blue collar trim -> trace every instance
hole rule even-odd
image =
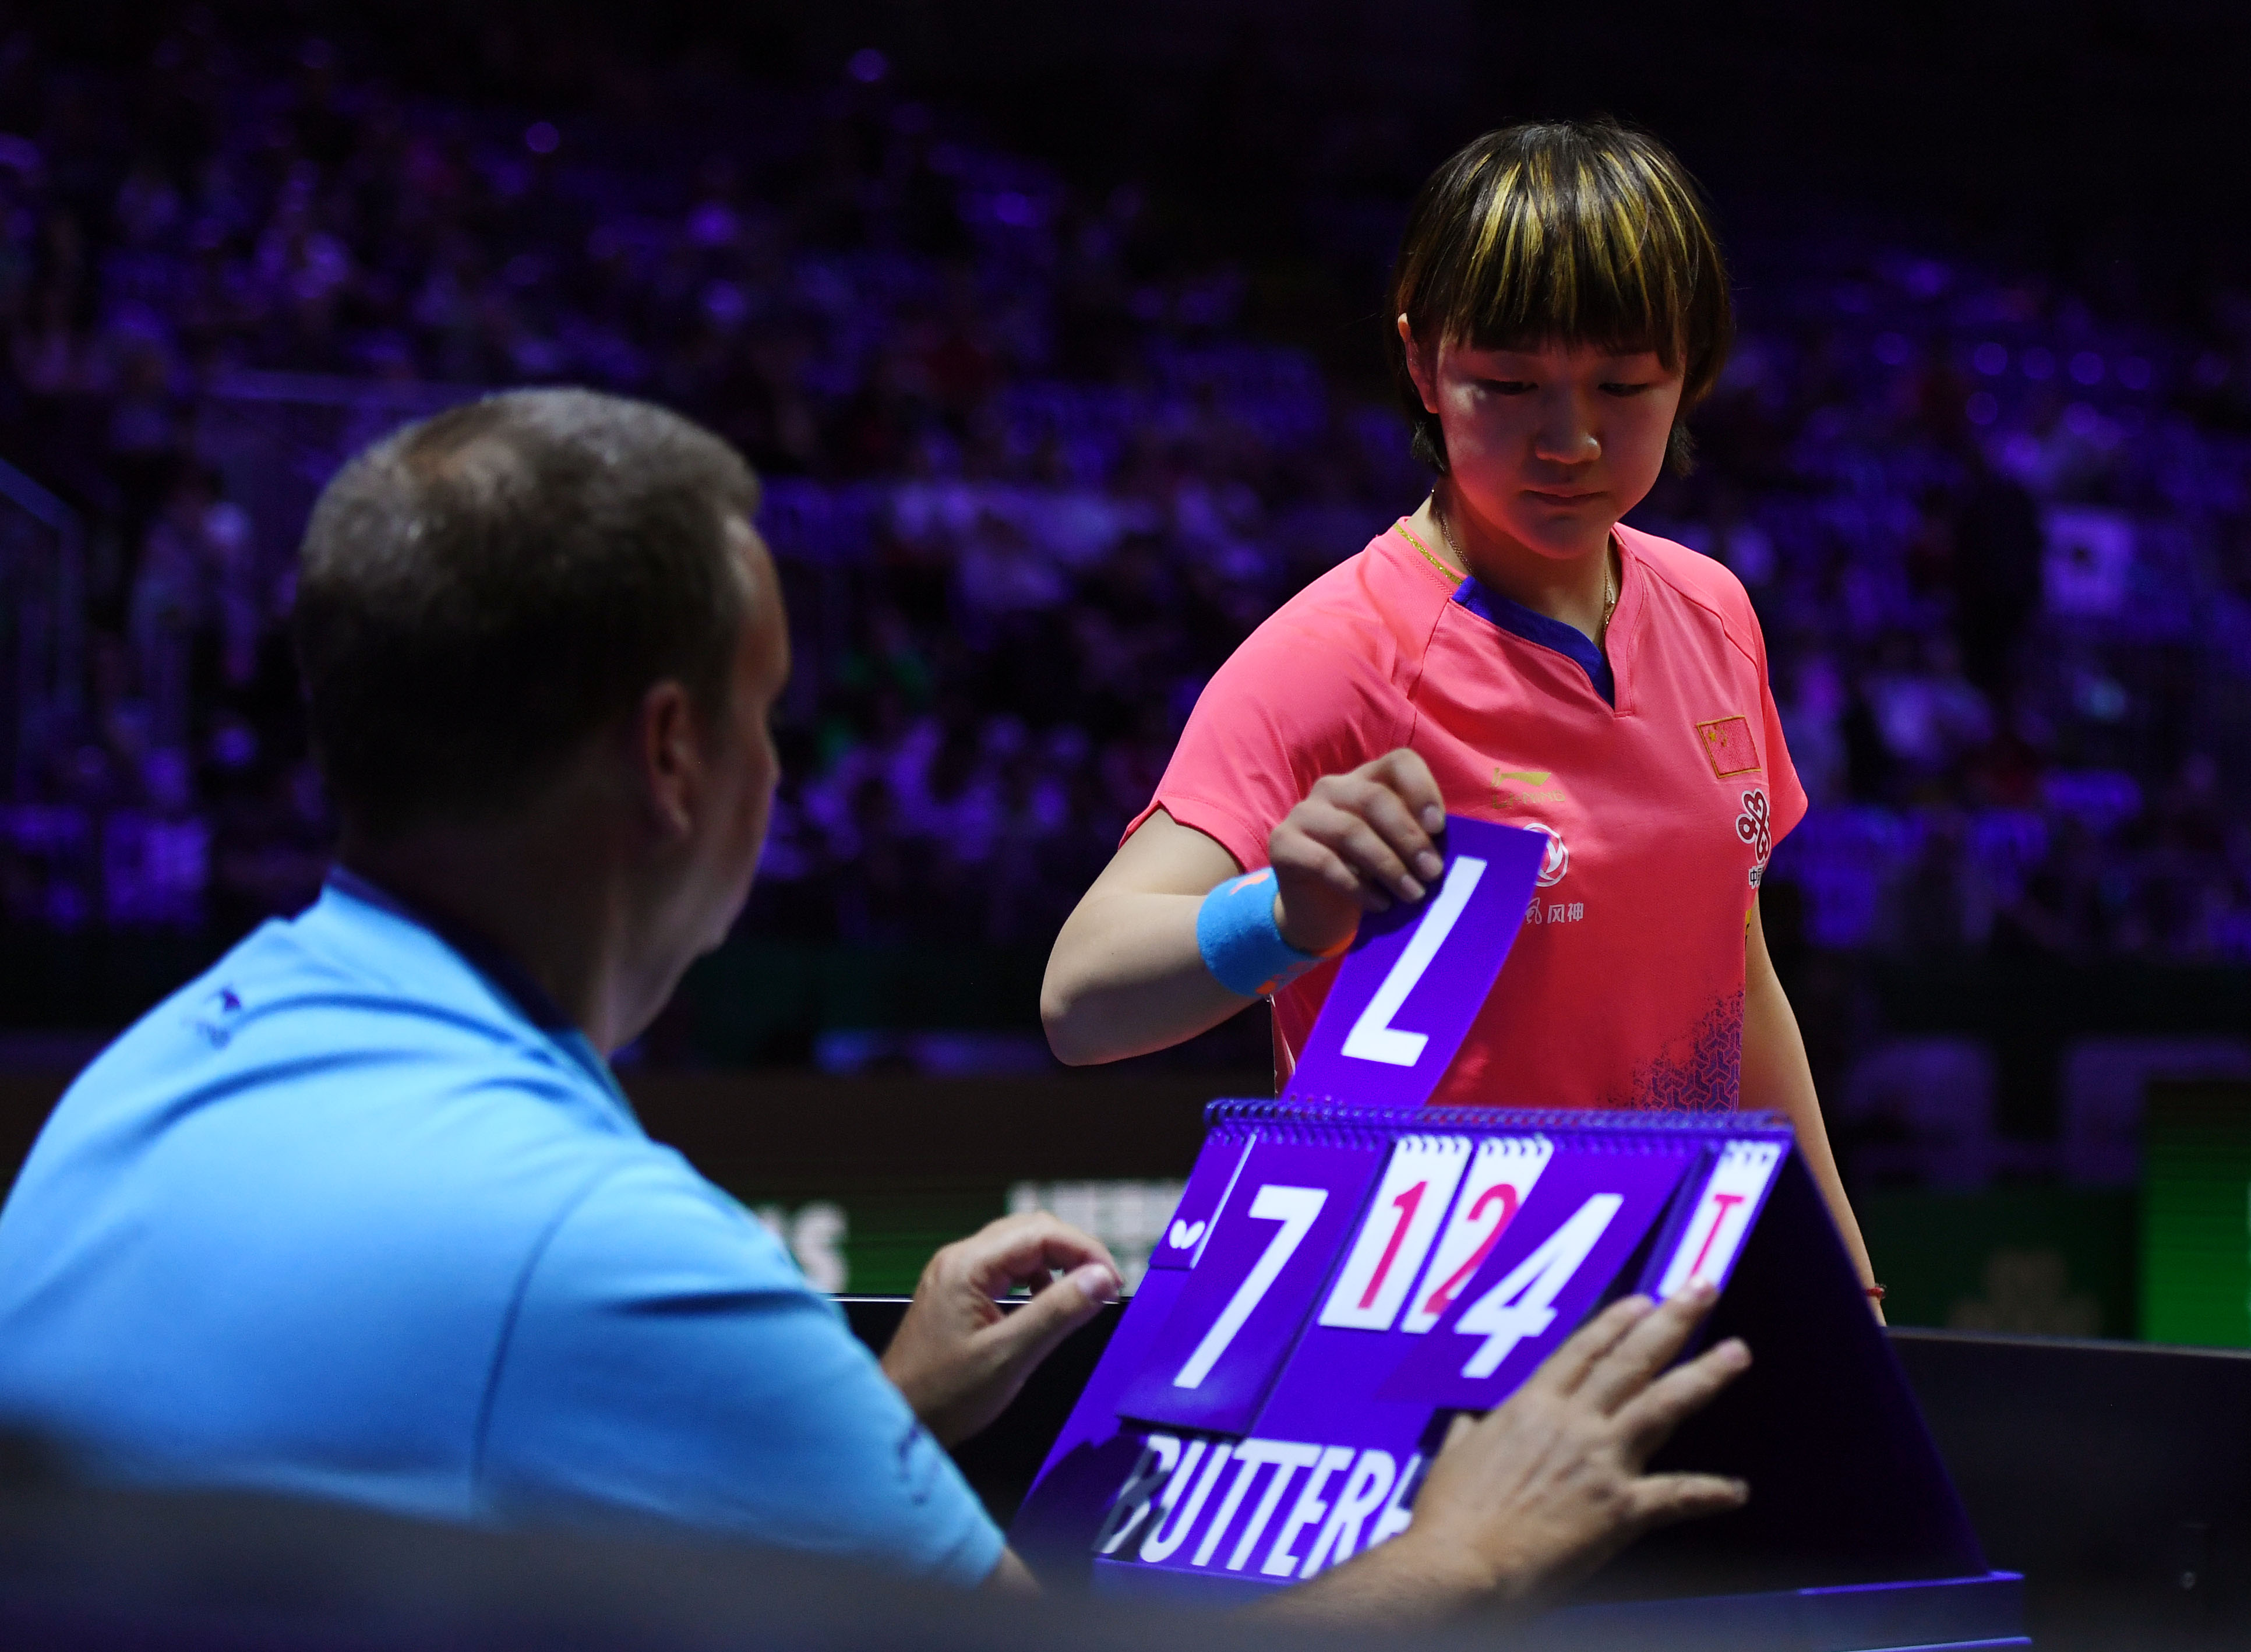
[[[1453,594],[1452,601],[1506,632],[1573,660],[1583,668],[1594,690],[1614,709],[1616,702],[1615,678],[1610,664],[1591,639],[1573,626],[1538,612],[1482,586],[1474,577],[1465,577]]]
[[[470,931],[434,918],[342,865],[332,866],[326,881],[329,888],[430,932],[495,984],[539,1031],[551,1034],[578,1031],[571,1018],[528,971],[491,942]]]

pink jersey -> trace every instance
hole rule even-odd
[[[1773,845],[1806,810],[1769,688],[1763,635],[1742,585],[1718,562],[1620,524],[1622,583],[1608,635],[1608,661],[1576,631],[1440,572],[1396,527],[1290,600],[1239,647],[1203,690],[1144,820],[1157,808],[1219,841],[1246,870],[1266,863],[1269,833],[1322,775],[1347,771],[1403,744],[1428,761],[1451,812],[1547,831],[1552,844],[1524,929],[1433,1103],[1728,1110],[1738,1103],[1747,921]],[[1273,1003],[1278,1072],[1288,1074],[1335,974],[1330,964],[1283,989]]]

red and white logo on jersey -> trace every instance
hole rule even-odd
[[[1560,833],[1545,824],[1535,821],[1526,821],[1522,829],[1540,832],[1548,838],[1548,847],[1537,880],[1539,887],[1548,887],[1559,881],[1569,870],[1569,852]]]
[[[1770,855],[1772,840],[1769,801],[1763,791],[1750,790],[1742,793],[1742,811],[1735,821],[1735,829],[1740,840],[1754,847],[1756,860],[1749,873],[1749,881],[1754,888],[1759,886]]]

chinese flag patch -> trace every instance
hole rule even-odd
[[[1748,720],[1741,715],[1699,723],[1695,726],[1715,777],[1724,778],[1756,771],[1762,766]]]

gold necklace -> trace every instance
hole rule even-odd
[[[1603,553],[1605,583],[1603,610],[1594,639],[1598,648],[1602,644],[1619,598],[1610,569],[1609,546],[1606,542]],[[1435,489],[1431,496],[1432,512],[1448,550],[1465,569],[1467,562],[1454,538],[1444,512],[1437,506]],[[1409,534],[1407,537],[1436,565],[1444,566]],[[1404,518],[1401,528],[1404,532]]]
[[[1458,585],[1464,576],[1450,567],[1419,540],[1408,527],[1406,517],[1402,517],[1396,525],[1400,532],[1450,586]]]

